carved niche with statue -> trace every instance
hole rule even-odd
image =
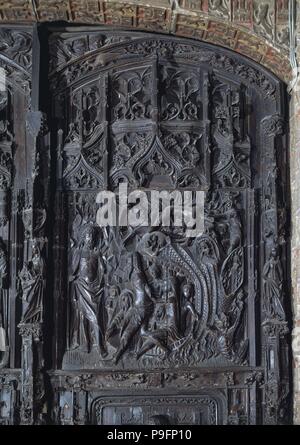
[[[39,30],[1,31],[8,43],[1,48],[0,62],[6,67],[10,81],[8,90],[0,101],[0,191],[3,195],[0,207],[0,278],[2,282],[0,311],[1,397],[10,410],[0,408],[1,423],[119,424],[272,424],[289,422],[290,398],[288,239],[287,137],[284,86],[272,75],[254,63],[227,50],[187,39],[105,28],[81,30],[43,25]],[[100,227],[97,223],[97,193],[103,189],[118,193],[118,186],[125,183],[131,190],[205,191],[205,229],[200,237],[186,237],[187,227],[141,226]],[[13,87],[23,99],[25,138],[15,126],[14,103],[9,97]],[[38,75],[37,62],[50,76],[31,84],[28,79]],[[40,57],[34,60],[32,72],[29,42]],[[13,56],[12,47],[24,56]],[[29,96],[35,106],[29,110]]]

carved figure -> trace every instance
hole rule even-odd
[[[186,336],[192,335],[195,333],[199,319],[199,315],[195,309],[193,301],[194,294],[193,291],[192,284],[188,283],[183,286],[182,291],[182,304],[183,306],[181,312],[182,328],[181,330],[183,335]]]
[[[7,255],[4,243],[2,239],[0,237],[0,289],[3,289],[5,286],[6,281],[8,273]]]
[[[0,241],[0,353],[5,352],[7,347],[6,340],[6,334],[3,317],[4,317],[3,308],[3,292],[2,290],[5,286],[8,273],[8,269],[7,256],[5,246],[1,238]],[[2,358],[0,354],[0,364]]]
[[[248,346],[248,339],[240,341],[238,350],[235,350],[234,343],[234,338],[238,327],[240,323],[244,305],[243,300],[243,292],[238,292],[236,296],[231,305],[230,309],[227,313],[223,312],[221,313],[220,317],[216,317],[215,325],[216,325],[218,332],[218,338],[217,342],[220,353],[228,359],[238,363],[242,362],[246,351]]]
[[[37,241],[34,241],[32,245],[32,256],[30,261],[25,263],[19,275],[22,291],[22,298],[24,303],[23,312],[21,323],[41,323],[43,320],[43,305],[45,281],[45,264]]]
[[[119,345],[116,352],[115,359],[117,364],[121,357],[131,344],[136,334],[146,328],[149,319],[153,310],[153,303],[151,295],[151,291],[147,283],[143,272],[139,263],[138,253],[135,258],[135,268],[132,277],[133,294],[133,299],[129,297],[125,303],[121,308],[119,312],[116,316],[120,326],[119,339]],[[107,335],[109,339],[112,328],[110,328]],[[112,323],[116,324],[116,320]]]
[[[279,258],[278,249],[275,247],[273,247],[270,254],[269,260],[265,264],[263,269],[264,291],[264,303],[266,312],[266,316],[271,319],[276,318],[280,320],[285,320],[285,313],[282,304],[282,295],[283,273],[282,266]]]
[[[259,26],[261,31],[269,37],[272,37],[274,32],[274,25],[272,21],[272,12],[268,3],[269,2],[256,2],[258,3],[255,9],[254,10],[254,20],[257,26]]]
[[[228,254],[229,254],[236,248],[240,246],[242,234],[240,218],[239,217],[237,210],[233,208],[228,212],[227,217],[228,222],[229,240],[229,245]]]
[[[119,294],[119,290],[117,286],[113,285],[109,288],[108,292],[108,296],[106,297],[105,304],[106,311],[107,317],[106,326],[109,327],[112,325],[113,316],[115,311],[115,309],[118,303]]]
[[[121,292],[116,301],[114,301],[114,310],[107,325],[107,328],[105,337],[106,341],[111,341],[112,337],[119,334],[122,328],[124,322],[125,316],[129,310],[133,306],[134,298],[133,292],[126,289]]]
[[[101,329],[104,328],[99,326],[98,317],[98,308],[103,292],[103,278],[104,268],[101,256],[96,244],[96,239],[97,235],[95,226],[89,224],[83,234],[81,244],[73,251],[72,266],[72,274],[70,277],[71,287],[72,315],[71,330],[70,349],[79,349],[89,352],[94,347],[99,347],[102,355],[106,352],[104,347]]]

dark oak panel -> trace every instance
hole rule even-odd
[[[206,44],[178,38],[100,28],[96,31],[44,25],[38,29],[1,30],[0,62],[6,73],[7,87],[0,95],[0,220],[1,336],[1,396],[0,415],[2,423],[123,424],[275,424],[290,422],[290,402],[288,224],[289,208],[286,99],[284,85],[259,66],[234,53]],[[200,237],[186,238],[186,227],[110,227],[102,230],[96,223],[97,193],[101,190],[117,191],[119,183],[126,183],[129,190],[205,191],[205,231]]]

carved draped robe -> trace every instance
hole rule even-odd
[[[268,317],[272,318],[273,317],[281,319],[279,320],[284,320],[285,314],[282,304],[281,300],[282,294],[281,288],[282,284],[282,275],[283,277],[282,269],[279,258],[271,258],[266,263],[263,270],[264,284],[265,306]]]
[[[40,255],[34,255],[30,263],[25,266],[26,270],[24,275],[23,273],[22,283],[23,299],[27,304],[25,306],[22,319],[22,323],[26,323],[43,322],[43,304],[44,282],[44,273],[45,267],[44,262]]]
[[[98,311],[99,303],[103,290],[102,286],[103,278],[103,265],[98,250],[76,249],[73,256],[72,265],[74,279],[71,285],[72,313],[71,316],[71,328],[70,349],[75,349],[80,348],[81,351],[89,352],[93,346],[99,346],[102,350],[102,338],[100,342],[100,330],[98,318]]]

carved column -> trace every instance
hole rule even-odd
[[[23,267],[19,275],[20,288],[22,299],[22,314],[21,321],[18,326],[22,341],[21,359],[22,367],[22,393],[21,424],[32,424],[42,423],[46,408],[44,406],[46,400],[44,382],[44,324],[46,319],[45,314],[46,274],[45,259],[47,259],[48,247],[47,231],[46,227],[50,165],[49,144],[46,122],[46,115],[40,111],[41,103],[40,95],[41,55],[40,41],[41,37],[36,26],[33,33],[33,67],[32,71],[33,85],[31,97],[31,108],[26,117],[27,134],[32,148],[27,154],[26,165],[28,170],[25,194],[25,206],[23,210],[23,220],[25,235],[24,258]]]
[[[38,423],[38,417],[42,408],[44,394],[43,387],[43,378],[41,374],[43,363],[43,344],[42,325],[39,323],[20,323],[19,326],[20,335],[22,336],[22,374],[21,378],[22,384],[21,407],[21,423],[27,425]]]
[[[22,340],[22,399],[21,424],[39,423],[42,419],[42,413],[45,396],[44,385],[44,354],[43,350],[45,313],[46,271],[44,259],[47,254],[47,241],[45,227],[47,211],[46,204],[48,176],[48,166],[47,139],[44,122],[46,118],[40,111],[27,113],[27,125],[29,132],[33,139],[32,164],[32,180],[27,182],[27,198],[26,207],[23,212],[23,220],[26,238],[25,261],[19,277],[22,292],[23,306],[22,317],[19,329]]]
[[[0,90],[0,368],[7,366],[9,358],[8,317],[8,289],[9,266],[7,260],[7,241],[9,238],[9,220],[11,187],[12,165],[12,155],[13,137],[11,131],[11,123],[9,119],[11,111],[10,102],[11,102],[10,91],[6,88],[5,92]]]
[[[262,145],[265,149],[262,176],[263,180],[262,225],[262,243],[261,260],[264,265],[262,272],[261,294],[262,324],[264,339],[264,359],[266,370],[266,375],[264,409],[264,424],[277,424],[285,420],[286,414],[284,407],[289,390],[288,378],[285,374],[287,355],[281,352],[286,350],[288,329],[286,315],[286,311],[284,299],[285,285],[285,270],[281,258],[285,248],[284,232],[280,218],[284,211],[280,197],[284,183],[284,172],[279,171],[279,166],[277,150],[281,142],[281,138],[284,133],[284,120],[280,115],[274,114],[263,119],[261,123]]]
[[[65,229],[66,221],[66,215],[65,210],[67,203],[67,199],[64,194],[62,185],[63,181],[63,130],[59,130],[57,136],[57,167],[56,171],[57,183],[57,189],[55,195],[55,201],[54,205],[55,213],[55,220],[53,240],[53,258],[54,264],[58,265],[54,280],[54,293],[53,297],[54,301],[54,318],[59,321],[55,323],[54,334],[53,360],[55,364],[61,359],[66,343],[66,327],[62,321],[66,316],[65,289],[66,285],[63,279],[65,274],[64,259],[64,244],[66,237]],[[56,341],[59,337],[61,341]]]

